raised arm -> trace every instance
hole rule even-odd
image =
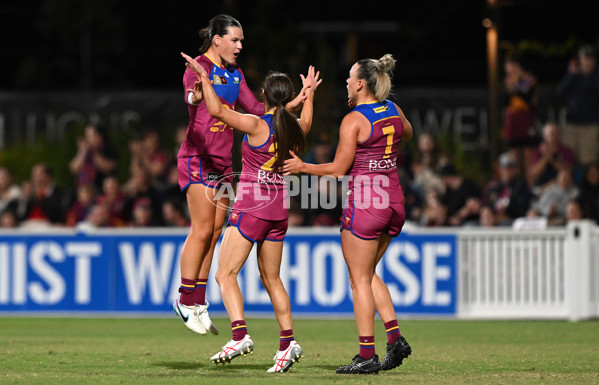
[[[262,119],[257,116],[248,114],[242,114],[223,105],[214,90],[208,74],[200,64],[188,55],[180,53],[187,61],[187,65],[193,69],[198,75],[199,81],[194,84],[194,89],[188,89],[189,92],[201,92],[207,109],[211,116],[216,118],[237,130],[251,135],[255,135],[260,131]]]
[[[320,72],[315,72],[314,66],[310,66],[306,77],[300,75],[302,79],[303,87],[300,94],[304,93],[305,99],[299,121],[300,126],[305,135],[307,135],[311,127],[313,116],[313,105],[314,95],[316,90],[322,81],[322,79],[319,80]]]
[[[305,163],[292,152],[292,158],[285,161],[285,164],[282,169],[284,175],[288,175],[296,173],[304,173],[314,175],[340,177],[346,175],[354,160],[357,146],[357,140],[361,125],[365,125],[362,119],[366,119],[357,112],[347,114],[341,124],[339,134],[339,141],[336,153],[333,162],[322,164],[315,164]]]

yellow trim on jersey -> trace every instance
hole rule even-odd
[[[369,104],[379,103],[381,101],[376,100],[378,101],[367,102],[363,102],[356,105],[356,107],[360,105],[364,105]]]
[[[217,66],[222,69],[226,68],[226,67],[217,63],[209,56],[205,53],[204,54],[205,58],[206,57]]]
[[[393,115],[395,116],[391,116],[383,118],[373,122],[372,124],[374,125],[375,124],[383,121],[388,119],[395,118],[400,118],[400,116],[398,115]]]

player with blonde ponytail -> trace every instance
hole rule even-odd
[[[349,105],[353,110],[343,118],[339,133],[339,142],[334,160],[330,163],[316,165],[305,163],[295,155],[284,163],[283,171],[288,174],[301,172],[316,175],[349,176],[349,192],[341,219],[341,243],[351,283],[360,350],[349,365],[338,367],[337,374],[367,374],[398,367],[411,352],[411,348],[399,331],[398,323],[388,288],[375,271],[376,266],[383,256],[393,237],[399,236],[405,220],[404,199],[397,170],[397,154],[399,142],[412,139],[412,127],[402,111],[394,102],[387,100],[392,88],[391,79],[396,60],[388,53],[379,59],[361,59],[351,67],[347,81]],[[374,317],[376,309],[384,323],[387,336],[386,356],[381,363],[375,353],[374,334]]]

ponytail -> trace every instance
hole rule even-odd
[[[366,81],[368,89],[373,96],[379,101],[385,100],[391,92],[392,88],[391,80],[393,75],[393,71],[395,67],[396,61],[391,54],[386,54],[378,60],[372,59],[363,59],[357,62],[359,66],[357,73],[358,78]]]
[[[297,120],[285,107],[288,102],[291,101],[293,94],[293,85],[290,78],[286,74],[275,72],[271,72],[267,76],[264,82],[264,94],[267,104],[275,107],[272,123],[275,148],[275,154],[276,160],[273,166],[275,171],[282,167],[285,160],[290,158],[289,150],[297,153],[303,152],[305,145],[305,139],[304,134]]]

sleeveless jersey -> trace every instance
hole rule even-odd
[[[270,135],[267,141],[259,146],[251,146],[246,135],[243,140],[241,147],[242,159],[242,170],[237,188],[235,201],[232,208],[252,215],[259,218],[269,220],[283,220],[288,218],[288,209],[284,207],[284,202],[287,192],[284,177],[280,174],[273,171],[273,165],[275,161],[275,148],[272,123],[273,113],[268,113],[261,117],[268,123]]]
[[[210,115],[206,107],[205,100],[198,105],[188,104],[188,108],[190,120],[187,130],[186,137],[178,153],[179,158],[194,156],[210,156],[214,163],[225,166],[230,166],[232,162],[233,129]],[[236,65],[228,65],[224,68],[216,64],[205,54],[194,58],[208,73],[214,89],[224,107],[234,109],[238,100],[247,112],[257,115],[264,115],[264,104],[258,102],[247,85],[241,69]],[[189,93],[185,90],[194,88],[194,84],[198,79],[197,75],[192,69],[187,68],[183,77],[185,99],[186,103]]]
[[[381,199],[388,202],[403,202],[403,192],[400,185],[397,167],[397,150],[403,131],[403,123],[394,103],[388,100],[381,102],[361,103],[353,109],[366,117],[371,125],[371,134],[365,141],[357,143],[356,154],[349,173],[350,178],[348,186],[351,192],[350,200],[372,201]]]

